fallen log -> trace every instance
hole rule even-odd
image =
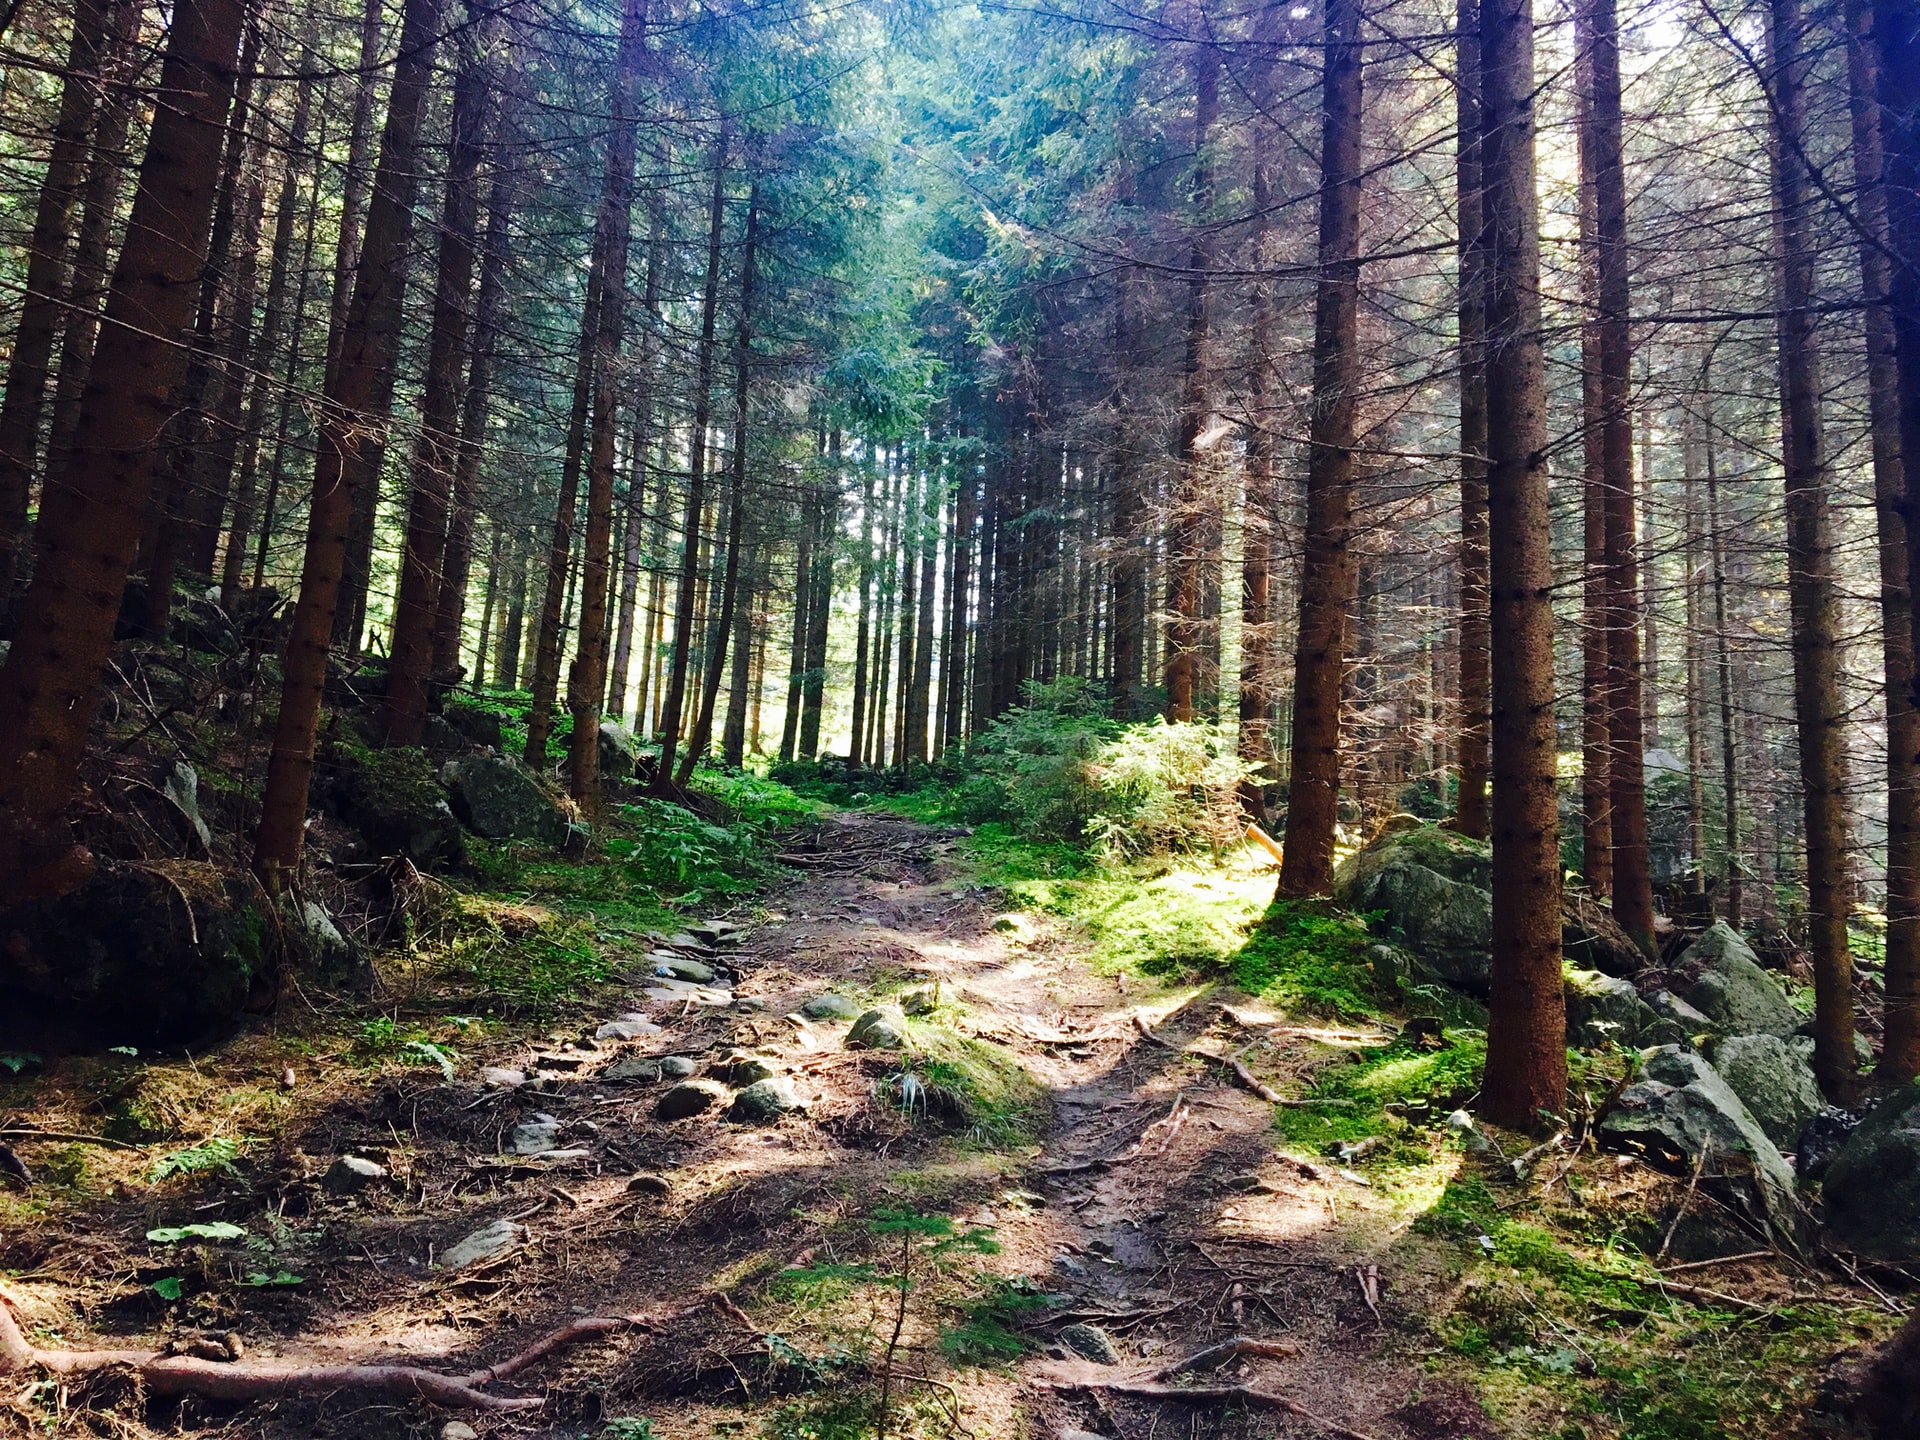
[[[33,1345],[24,1335],[9,1304],[0,1297],[0,1375],[36,1367],[64,1377],[123,1367],[138,1375],[148,1394],[197,1397],[243,1403],[301,1394],[346,1391],[403,1400],[419,1398],[445,1408],[505,1412],[533,1410],[545,1404],[545,1396],[503,1396],[486,1393],[486,1387],[511,1376],[558,1351],[585,1340],[630,1329],[652,1329],[658,1320],[640,1316],[578,1318],[497,1365],[455,1374],[395,1361],[305,1363],[289,1360],[244,1360],[225,1362],[133,1348],[51,1349]]]

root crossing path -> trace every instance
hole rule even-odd
[[[666,977],[655,959],[634,966],[578,1023],[485,1056],[487,1081],[412,1071],[335,1101],[298,1136],[296,1170],[265,1196],[209,1188],[206,1214],[243,1219],[264,1200],[274,1218],[242,1228],[283,1237],[305,1280],[297,1290],[243,1289],[214,1309],[236,1340],[232,1362],[142,1350],[138,1321],[64,1352],[46,1333],[73,1334],[70,1290],[18,1283],[0,1292],[22,1324],[0,1350],[0,1369],[56,1375],[74,1409],[126,1407],[115,1374],[226,1415],[235,1435],[419,1436],[459,1409],[480,1433],[581,1436],[608,1419],[645,1417],[659,1436],[822,1435],[886,1383],[891,1435],[1158,1437],[1328,1435],[1420,1440],[1493,1433],[1456,1427],[1444,1385],[1423,1372],[1421,1315],[1447,1283],[1442,1263],[1410,1231],[1420,1204],[1279,1135],[1272,1100],[1296,1097],[1313,1071],[1385,1036],[1281,1013],[1235,993],[1096,974],[1081,937],[1041,917],[1001,911],[971,880],[952,834],[887,816],[847,813],[788,843],[795,879],[733,915],[740,941],[710,946],[707,981]],[[872,1220],[908,1212],[987,1232],[998,1250],[916,1277],[902,1310],[894,1254]],[[849,1046],[857,1015],[893,1004],[912,1011],[901,1048]],[[953,1350],[968,1317],[1020,1336],[1019,1358]],[[120,1238],[48,1245],[33,1266],[44,1280],[84,1248],[107,1271]],[[199,1261],[213,1270],[249,1262],[209,1247]]]

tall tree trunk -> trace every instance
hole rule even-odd
[[[724,129],[714,143],[712,162],[713,177],[695,395],[695,408],[689,445],[689,480],[683,532],[683,556],[678,585],[671,665],[659,734],[660,754],[659,783],[664,789],[671,781],[680,733],[695,631],[695,610],[699,582],[701,521],[706,507],[706,450],[711,411],[718,299],[724,226],[728,136]]]
[[[1192,238],[1188,248],[1186,339],[1178,446],[1179,479],[1168,524],[1172,553],[1168,568],[1166,665],[1167,717],[1176,723],[1194,720],[1200,712],[1203,694],[1217,688],[1217,675],[1206,675],[1207,625],[1204,617],[1208,569],[1218,558],[1212,544],[1211,522],[1219,501],[1208,481],[1207,457],[1200,446],[1211,403],[1211,387],[1208,324],[1209,276],[1213,251],[1210,226],[1214,184],[1210,147],[1218,110],[1219,51],[1203,43],[1195,55],[1194,165],[1190,198]]]
[[[1725,919],[1737,930],[1742,922],[1741,796],[1738,778],[1736,729],[1733,702],[1733,666],[1728,614],[1722,517],[1718,490],[1716,421],[1712,407],[1711,354],[1702,365],[1699,392],[1703,399],[1703,445],[1707,490],[1709,550],[1712,573],[1721,745],[1721,772],[1724,813],[1725,883]]]
[[[867,693],[874,570],[872,521],[875,496],[873,457],[870,445],[862,460],[862,482],[858,612],[854,672],[851,702],[851,731],[848,750],[850,761],[857,766],[863,760],[867,725],[868,697]]]
[[[1580,298],[1586,317],[1580,328],[1583,556],[1580,642],[1583,672],[1581,818],[1583,882],[1595,896],[1610,898],[1613,888],[1613,843],[1611,781],[1617,758],[1610,742],[1611,724],[1607,538],[1608,526],[1605,401],[1601,372],[1598,196],[1594,182],[1596,138],[1593,121],[1593,56],[1588,43],[1576,45],[1576,81],[1579,167]]]
[[[1251,294],[1252,387],[1254,414],[1247,429],[1242,529],[1241,624],[1241,669],[1239,689],[1237,755],[1251,772],[1241,785],[1241,805],[1250,819],[1265,825],[1265,784],[1271,778],[1273,738],[1269,721],[1277,679],[1272,614],[1272,584],[1280,520],[1275,435],[1281,419],[1276,370],[1277,338],[1272,294],[1266,285],[1256,281]],[[1253,197],[1260,218],[1255,264],[1267,265],[1272,233],[1268,168],[1265,159],[1254,160]]]
[[[780,762],[789,763],[796,759],[806,656],[809,633],[807,611],[812,592],[812,554],[816,508],[811,491],[803,491],[801,497],[801,529],[796,541],[793,597],[792,630],[789,647],[788,681],[780,750]]]
[[[469,311],[474,270],[478,204],[477,181],[485,140],[485,107],[492,80],[484,30],[468,35],[454,84],[448,164],[439,228],[435,287],[419,432],[411,468],[409,507],[394,614],[384,713],[385,740],[390,747],[419,745],[427,713],[435,613],[445,557],[451,480],[458,461],[461,388],[470,345]]]
[[[1860,247],[1874,493],[1877,519],[1887,738],[1887,915],[1883,1049],[1878,1076],[1900,1084],[1920,1074],[1920,760],[1920,706],[1916,706],[1913,597],[1907,567],[1907,472],[1900,441],[1899,359],[1890,304],[1892,282],[1875,11],[1869,0],[1847,0],[1848,50],[1856,207],[1863,234]]]
[[[106,343],[92,367],[75,447],[45,488],[36,540],[39,558],[20,610],[20,624],[0,677],[0,893],[12,898],[61,893],[85,881],[92,858],[66,836],[60,819],[71,801],[111,644],[119,597],[140,537],[143,514],[162,458],[157,448],[186,359],[180,343],[193,321],[219,172],[223,127],[235,86],[235,55],[246,12],[240,0],[176,0],[160,80],[171,102],[155,111],[135,199],[103,322]]]
[[[1805,39],[1797,0],[1769,0],[1767,78],[1775,131],[1772,160],[1781,309],[1778,332],[1788,569],[1795,699],[1807,855],[1808,945],[1815,979],[1814,1070],[1824,1095],[1834,1104],[1850,1105],[1857,1087],[1853,1008],[1853,970],[1847,935],[1850,899],[1846,869],[1849,834],[1842,701],[1839,688],[1834,561],[1820,397],[1819,360],[1812,313],[1814,272],[1804,141]]]
[[[642,305],[640,350],[633,405],[632,463],[628,492],[628,511],[608,705],[615,714],[625,715],[641,570],[647,542],[646,504],[649,450],[653,444],[654,372],[658,362],[660,336],[659,305],[665,262],[665,190],[657,188],[650,198],[650,228]],[[654,502],[657,511],[665,504],[666,488],[664,475]],[[638,722],[644,703],[644,692],[632,710]],[[643,650],[642,692],[646,672]]]
[[[1587,55],[1592,84],[1588,115],[1596,225],[1597,333],[1606,524],[1607,737],[1613,763],[1609,768],[1608,805],[1612,845],[1612,907],[1616,920],[1650,960],[1656,956],[1644,786],[1641,677],[1636,620],[1640,586],[1635,549],[1635,504],[1631,387],[1630,286],[1618,38],[1614,0],[1582,0],[1576,11],[1576,45]]]
[[[839,477],[837,467],[817,497],[818,507],[810,576],[799,745],[802,758],[813,760],[819,755],[821,721],[824,702],[835,555],[839,516]]]
[[[1483,200],[1487,241],[1487,349],[1491,620],[1493,914],[1492,981],[1482,1112],[1499,1125],[1530,1131],[1564,1107],[1567,1079],[1562,971],[1551,592],[1552,580],[1545,377],[1541,333],[1538,209],[1534,156],[1534,32],[1531,0],[1483,0],[1481,14]]]
[[[378,447],[388,416],[379,399],[391,393],[417,174],[418,133],[432,72],[434,41],[441,19],[440,0],[408,0],[363,243],[339,342],[329,346],[336,357],[322,410],[300,591],[284,660],[284,681],[255,844],[254,868],[269,891],[275,893],[294,876],[301,854],[316,735],[357,489],[370,481],[368,452]]]
[[[1331,889],[1340,773],[1340,706],[1345,675],[1348,616],[1355,586],[1351,543],[1358,365],[1360,147],[1363,106],[1359,0],[1325,0],[1326,61],[1323,72],[1323,116],[1318,262],[1306,522],[1301,578],[1288,810],[1279,893],[1291,896],[1323,895]]]
[[[131,0],[76,0],[65,70],[46,172],[43,176],[27,246],[25,291],[6,369],[4,401],[0,403],[0,616],[8,611],[27,528],[31,480],[34,474],[56,331],[68,289],[68,263],[75,205],[84,179],[89,136],[109,42],[110,10]]]
[[[606,688],[608,601],[611,572],[616,450],[620,380],[615,368],[624,333],[640,79],[645,60],[648,0],[625,0],[611,104],[611,121],[596,238],[602,298],[593,353],[594,405],[588,457],[588,504],[582,572],[579,642],[568,685],[568,708],[573,720],[569,762],[569,793],[590,817],[597,819],[604,808],[598,773],[600,706]]]
[[[1456,15],[1456,74],[1458,255],[1460,506],[1458,666],[1459,711],[1458,774],[1455,826],[1463,834],[1483,840],[1489,835],[1490,693],[1487,482],[1487,384],[1484,349],[1485,313],[1485,259],[1480,102],[1480,0],[1459,0]]]
[[[704,694],[676,781],[683,788],[691,782],[693,771],[710,741],[715,712],[725,669],[726,650],[731,637],[735,610],[739,603],[739,586],[747,520],[746,486],[748,463],[755,259],[759,222],[758,185],[750,189],[741,263],[740,296],[735,342],[734,423],[728,497],[729,519],[719,613],[714,626],[714,642],[706,659]]]
[[[945,488],[941,473],[943,463],[938,449],[930,446],[923,496],[921,523],[919,590],[912,683],[909,694],[909,724],[907,762],[926,763],[928,753],[936,607],[935,583]]]

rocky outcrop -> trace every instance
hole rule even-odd
[[[1698,1163],[1703,1182],[1747,1221],[1790,1241],[1798,1232],[1793,1171],[1738,1095],[1704,1058],[1675,1044],[1654,1049],[1645,1060],[1642,1079],[1624,1090],[1599,1126],[1599,1137],[1609,1148],[1633,1153],[1672,1173],[1691,1175]]]
[[[1777,981],[1760,966],[1753,952],[1735,930],[1718,920],[1681,954],[1674,967],[1681,979],[1674,987],[1679,996],[1705,1015],[1720,1032],[1731,1035],[1791,1035],[1803,1021]]]
[[[602,720],[598,733],[598,763],[600,777],[605,780],[623,780],[631,777],[635,769],[635,741],[631,733],[614,720]]]
[[[423,750],[412,748],[375,750],[343,745],[332,747],[327,757],[332,804],[341,819],[360,832],[377,854],[404,855],[423,869],[461,863],[465,854],[464,838],[444,790]]]
[[[525,768],[510,759],[495,755],[476,755],[448,762],[441,772],[459,819],[478,834],[495,840],[526,840],[557,848],[567,840],[568,822],[556,803]]]
[[[1902,1264],[1920,1261],[1920,1081],[1914,1081],[1887,1098],[1862,1121],[1827,1169],[1823,1191],[1830,1244],[1874,1258]]]
[[[1569,1038],[1572,1044],[1591,1048],[1610,1043],[1632,1047],[1682,1043],[1688,1038],[1681,1028],[1652,1009],[1629,981],[1594,971],[1569,968],[1565,971],[1564,986]]]
[[[1771,1035],[1740,1035],[1720,1040],[1710,1050],[1714,1069],[1724,1078],[1776,1146],[1786,1151],[1794,1148],[1805,1125],[1823,1110],[1825,1104],[1808,1063],[1808,1047]]]

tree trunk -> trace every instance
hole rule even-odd
[[[417,173],[416,150],[440,19],[440,0],[408,0],[361,253],[339,340],[329,347],[336,357],[322,410],[300,591],[284,662],[284,680],[254,853],[254,868],[271,894],[291,879],[301,855],[316,734],[357,489],[369,481],[369,451],[378,448],[388,414],[378,400],[391,392]]]
[[[26,535],[31,482],[34,475],[56,331],[68,292],[68,256],[74,209],[84,179],[89,135],[108,46],[111,8],[131,0],[76,0],[65,70],[48,159],[27,244],[25,291],[6,371],[4,401],[0,403],[0,616],[8,611]]]
[[[1587,42],[1576,46],[1576,84],[1579,168],[1580,296],[1586,318],[1580,328],[1583,556],[1580,642],[1582,661],[1582,769],[1581,792],[1582,880],[1593,895],[1610,898],[1613,890],[1613,843],[1611,781],[1617,758],[1610,742],[1611,721],[1607,546],[1608,522],[1605,401],[1601,373],[1598,194],[1594,183],[1596,136],[1593,121],[1593,57]]]
[[[1340,707],[1345,674],[1347,625],[1355,585],[1351,544],[1358,349],[1360,151],[1363,105],[1359,0],[1326,0],[1319,241],[1306,523],[1302,566],[1288,809],[1279,893],[1294,897],[1326,894],[1331,888],[1340,773]]]
[[[394,617],[384,710],[385,741],[390,747],[419,745],[427,715],[435,614],[446,551],[451,478],[458,461],[461,388],[470,345],[469,314],[475,258],[479,168],[485,141],[485,108],[492,80],[485,27],[469,37],[454,84],[447,174],[439,227],[435,288],[418,437],[412,463],[408,515]]]
[[[139,540],[144,512],[162,457],[156,446],[185,366],[181,342],[193,321],[219,172],[223,126],[235,87],[234,59],[246,11],[239,0],[177,0],[160,81],[172,103],[157,109],[103,324],[106,339],[89,378],[75,447],[45,488],[37,537],[38,560],[9,656],[0,672],[0,893],[12,898],[62,893],[84,882],[92,857],[62,833],[61,818],[73,795],[112,640],[119,597]]]
[[[863,759],[867,721],[868,699],[867,692],[874,569],[872,521],[875,492],[871,447],[862,462],[862,484],[858,614],[856,636],[856,649],[851,704],[851,731],[848,750],[850,761],[857,766]]]
[[[1733,666],[1726,591],[1726,572],[1721,513],[1718,490],[1716,424],[1712,408],[1710,357],[1702,366],[1699,392],[1703,398],[1703,443],[1707,488],[1709,551],[1712,569],[1721,739],[1721,765],[1725,831],[1725,919],[1737,930],[1742,922],[1742,879],[1740,807],[1741,795],[1738,781],[1736,729],[1733,704]]]
[[[1272,295],[1267,285],[1256,281],[1251,294],[1252,386],[1254,414],[1247,430],[1242,524],[1241,611],[1241,670],[1239,687],[1237,756],[1251,771],[1240,787],[1242,808],[1251,820],[1266,825],[1265,787],[1272,774],[1273,740],[1269,718],[1278,678],[1272,619],[1272,585],[1280,520],[1275,434],[1282,419],[1276,372],[1277,336]],[[1273,231],[1267,161],[1258,158],[1253,164],[1253,198],[1260,217],[1255,253],[1257,266],[1268,264]]]
[[[632,462],[628,492],[628,510],[608,706],[616,715],[625,715],[642,564],[647,541],[646,504],[649,450],[653,443],[654,374],[658,361],[660,323],[658,314],[665,261],[665,194],[656,190],[650,201],[650,228],[641,315],[642,330],[633,404]],[[636,728],[644,702],[645,660],[643,651],[642,695],[635,703]],[[664,504],[666,489],[664,476],[655,500],[656,510]]]
[[[1850,897],[1846,873],[1848,834],[1842,700],[1839,687],[1834,562],[1820,398],[1819,360],[1812,313],[1814,272],[1804,141],[1805,39],[1797,0],[1769,0],[1767,79],[1775,131],[1772,162],[1781,309],[1778,332],[1788,569],[1795,699],[1807,854],[1808,946],[1815,979],[1814,1070],[1823,1092],[1834,1105],[1851,1105],[1857,1088],[1853,1007],[1853,968],[1847,937]]]
[[[1492,981],[1482,1112],[1495,1123],[1529,1132],[1564,1107],[1567,1078],[1562,970],[1551,593],[1552,580],[1545,380],[1539,290],[1539,239],[1534,150],[1534,53],[1532,0],[1482,0],[1481,21],[1483,203],[1487,241],[1487,349],[1491,620],[1493,918]]]
[[[596,251],[601,269],[601,302],[593,353],[594,403],[588,458],[588,505],[582,570],[579,642],[568,685],[568,707],[573,720],[569,764],[569,792],[589,817],[597,819],[604,808],[598,773],[600,706],[606,688],[608,601],[611,571],[617,424],[621,381],[614,368],[623,341],[641,74],[645,64],[648,0],[625,0],[612,94],[611,119],[600,208],[596,223]]]
[[[659,784],[663,789],[670,784],[681,727],[693,643],[699,573],[701,524],[706,506],[706,450],[711,411],[717,313],[724,221],[728,138],[724,129],[715,143],[712,164],[713,175],[693,421],[689,444],[690,462],[670,673],[659,733],[660,755]]]
[[[1459,556],[1458,684],[1459,693],[1458,784],[1454,824],[1461,834],[1484,840],[1489,834],[1489,616],[1487,509],[1487,386],[1484,349],[1485,311],[1485,257],[1480,120],[1479,0],[1458,0],[1456,27],[1457,207],[1458,212],[1460,469],[1461,530]]]

